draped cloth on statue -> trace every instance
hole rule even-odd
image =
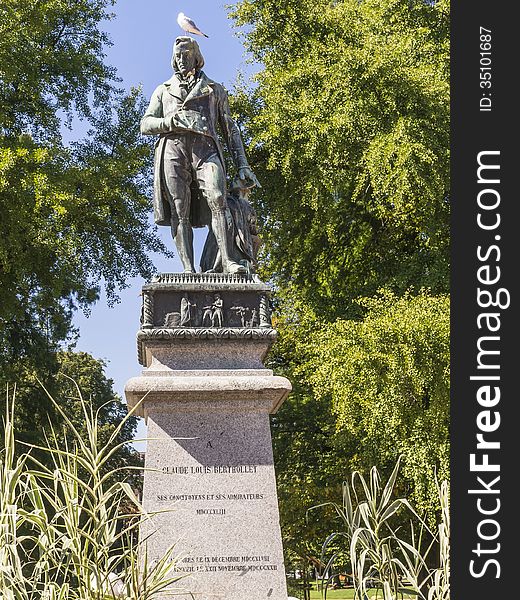
[[[249,202],[237,193],[227,196],[226,219],[226,232],[230,259],[251,269],[256,263],[257,254],[261,243],[256,229],[256,213]],[[221,270],[221,259],[216,240],[212,232],[210,230],[205,243],[200,264],[202,272],[217,271]]]

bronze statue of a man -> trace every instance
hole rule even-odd
[[[161,136],[156,144],[154,190],[154,214],[156,225],[170,225],[180,259],[186,272],[194,272],[193,239],[192,227],[209,226],[215,237],[221,257],[222,271],[226,273],[245,273],[246,268],[230,258],[227,239],[225,214],[226,204],[226,178],[223,151],[218,134],[219,129],[237,169],[239,178],[249,187],[259,184],[247,161],[239,130],[230,115],[227,93],[221,85],[208,78],[202,70],[204,61],[197,42],[191,38],[183,36],[175,39],[172,61],[174,72],[171,78],[156,89],[141,123],[142,134]]]

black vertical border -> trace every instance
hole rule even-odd
[[[520,467],[520,418],[516,417],[519,400],[520,356],[518,349],[519,330],[517,285],[520,269],[520,196],[516,183],[520,175],[520,156],[518,134],[518,117],[520,98],[514,95],[518,80],[520,52],[520,20],[516,18],[518,3],[453,0],[451,8],[452,80],[452,281],[451,333],[452,347],[451,523],[452,547],[451,600],[490,600],[520,597],[520,567],[514,566],[520,553]],[[511,292],[511,306],[501,312],[500,351],[501,400],[499,406],[501,425],[494,439],[500,439],[502,449],[489,453],[491,459],[500,463],[500,510],[494,517],[501,526],[500,536],[494,541],[480,540],[477,533],[478,523],[485,518],[477,509],[477,495],[468,494],[468,490],[478,487],[476,478],[479,474],[470,472],[470,454],[476,452],[477,414],[481,409],[476,400],[476,392],[480,384],[470,381],[470,376],[477,374],[477,341],[478,337],[477,270],[483,263],[477,260],[477,245],[485,247],[493,243],[496,234],[500,235],[500,262],[489,261],[501,268],[500,286]],[[487,150],[500,150],[500,208],[501,223],[498,231],[488,232],[480,230],[477,224],[477,195],[482,186],[477,184],[477,154]],[[480,26],[492,31],[492,86],[489,90],[480,88]],[[470,560],[477,559],[476,571],[482,570],[486,557],[498,560],[501,574],[497,579],[497,566],[489,564],[481,578],[470,574]],[[487,90],[491,92],[492,110],[486,113],[479,110],[479,100]],[[493,549],[500,543],[500,551],[478,557],[474,551],[480,541],[482,548]]]

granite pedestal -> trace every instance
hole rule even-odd
[[[254,276],[170,274],[160,276],[143,290],[143,314],[138,339],[139,356],[144,368],[141,376],[128,381],[125,392],[130,407],[141,401],[137,412],[147,419],[148,432],[143,499],[144,508],[155,516],[144,523],[141,534],[147,538],[149,560],[159,559],[171,544],[176,543],[178,561],[175,568],[188,576],[177,585],[187,591],[176,597],[183,600],[194,597],[199,600],[287,600],[286,588],[269,420],[269,414],[277,411],[291,389],[289,380],[276,376],[263,366],[263,359],[277,335],[270,322],[267,287]]]

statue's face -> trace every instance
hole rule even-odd
[[[196,64],[196,59],[194,51],[188,46],[182,45],[178,45],[175,50],[175,59],[179,70],[183,76],[186,76],[195,70]]]

